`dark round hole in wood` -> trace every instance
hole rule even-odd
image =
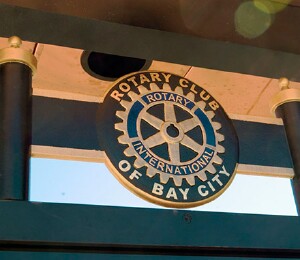
[[[92,52],[84,51],[81,57],[81,64],[83,68],[86,72],[92,76],[102,80],[114,81],[116,79],[130,73],[135,72],[142,70],[147,70],[152,63],[144,59],[135,58],[115,55],[96,52]]]

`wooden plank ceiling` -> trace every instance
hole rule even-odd
[[[300,48],[300,34],[297,25],[300,21],[299,8],[300,0],[262,0],[246,1],[232,0],[228,1],[210,0],[193,1],[153,0],[138,1],[134,0],[90,0],[88,4],[80,0],[55,0],[51,1],[29,0],[0,0],[3,19],[3,25],[0,29],[0,36],[7,36],[13,32],[30,40],[83,48],[94,46],[93,50],[122,55],[159,59],[164,61],[181,62],[185,65],[171,63],[153,60],[149,69],[171,72],[188,78],[209,91],[222,105],[227,113],[272,118],[269,108],[269,103],[272,96],[279,91],[277,79],[266,77],[279,77],[289,75],[295,82],[291,82],[291,87],[300,88],[298,71]],[[34,50],[38,60],[38,72],[33,81],[34,94],[44,96],[93,102],[101,102],[105,92],[112,83],[92,77],[83,70],[80,60],[83,50],[33,42],[24,42],[24,48]],[[60,29],[53,28],[52,33],[48,33],[46,26],[53,25],[60,20]],[[7,38],[0,38],[0,48],[7,47]],[[168,45],[158,45],[158,39]],[[135,39],[139,40],[139,45],[133,45]],[[197,51],[197,59],[192,59]],[[99,32],[102,36],[99,42]],[[93,33],[89,33],[91,27]],[[265,77],[254,76],[261,75]]]
[[[269,103],[272,96],[279,91],[277,79],[273,79],[242,74],[214,70],[190,66],[157,61],[152,61],[149,70],[158,70],[170,72],[186,77],[203,87],[215,97],[222,105],[229,114],[247,115],[272,118],[269,108]],[[44,44],[38,44],[36,54],[38,61],[38,72],[33,80],[34,95],[48,96],[58,98],[80,100],[90,102],[101,102],[105,92],[113,82],[98,79],[91,76],[83,70],[80,60],[83,50]],[[23,48],[33,50],[35,43],[29,42],[23,42]],[[7,47],[7,38],[0,38],[0,48]],[[291,82],[291,87],[300,88],[300,83],[296,82]]]

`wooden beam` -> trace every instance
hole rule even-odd
[[[186,211],[180,210],[166,210],[95,206],[46,203],[22,202],[1,201],[0,206],[0,212],[6,212],[0,215],[1,228],[0,237],[0,249],[5,250],[44,251],[110,253],[181,255],[235,256],[244,257],[248,256],[267,257],[300,256],[300,244],[299,239],[300,225],[298,217],[267,216],[260,215]]]
[[[104,0],[89,0],[88,5],[79,0],[54,0],[50,1],[44,0],[0,0],[0,2],[9,5],[27,8],[41,12],[49,12],[66,16],[70,16],[133,26],[198,37],[200,36],[205,39],[221,41],[224,45],[229,42],[234,43],[275,50],[300,54],[300,48],[298,44],[300,37],[297,27],[293,24],[299,24],[300,17],[299,0],[288,1],[280,0],[268,0],[262,2],[267,7],[271,8],[268,15],[267,9],[263,11],[251,1],[229,0],[225,1],[213,0],[190,1],[156,0],[145,0],[141,1],[127,0],[115,0],[108,3]],[[259,21],[265,22],[269,21],[268,17],[272,18],[270,23],[270,27],[255,37],[247,37],[239,34],[239,28],[244,24],[237,24],[236,15],[243,10],[247,11],[244,18],[245,26],[254,30],[265,26]],[[256,20],[255,26],[251,27],[251,18],[251,14]]]
[[[300,37],[295,25],[300,20],[299,11],[297,7],[290,7],[284,11],[275,19],[277,26],[270,27],[270,37],[259,37],[255,40],[250,39],[246,40],[240,36],[235,36],[242,41],[233,39],[229,40],[212,37],[187,34],[183,31],[164,30],[159,27],[152,28],[134,26],[122,23],[93,19],[87,17],[73,16],[55,12],[49,12],[36,9],[31,9],[5,4],[0,4],[0,15],[1,19],[0,36],[6,37],[17,35],[26,40],[70,47],[132,57],[143,58],[150,60],[158,60],[207,68],[280,79],[283,75],[293,81],[300,81],[298,70],[300,66],[300,56],[298,52]],[[225,21],[206,27],[207,32],[211,32],[214,27],[226,24]],[[241,2],[231,0],[236,4]],[[231,6],[226,0],[226,6]],[[213,10],[223,10],[221,7]],[[271,45],[276,42],[276,46]],[[264,43],[268,43],[265,47]]]
[[[48,146],[32,145],[31,148],[31,156],[34,158],[55,159],[58,160],[69,160],[86,162],[105,163],[105,153],[104,151],[77,149],[72,148],[52,147]],[[239,164],[237,169],[237,173],[240,174],[256,176],[276,177],[292,179],[294,176],[294,172],[292,168],[282,167],[263,166],[257,165]]]
[[[97,111],[102,109],[101,103],[84,102],[34,96],[33,101],[33,155],[40,157],[63,158],[63,154],[70,159],[79,160],[101,161],[103,153],[97,153],[103,150],[98,139],[97,128],[101,127],[101,122],[97,122]],[[285,137],[284,129],[280,121],[275,119],[266,119],[264,123],[262,118],[258,118],[256,123],[254,117],[249,117],[233,116],[233,122],[239,139],[240,147],[240,156],[239,163],[247,165],[252,165],[270,167],[281,167],[285,173],[285,168],[292,168],[291,160]],[[273,169],[263,168],[268,170]]]

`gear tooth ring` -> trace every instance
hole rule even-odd
[[[140,93],[131,92],[127,93],[133,102],[120,102],[126,111],[117,111],[117,115],[123,122],[115,124],[115,128],[123,133],[118,139],[129,146],[125,156],[136,156],[135,165],[139,167],[147,167],[147,176],[152,177],[159,173],[161,183],[167,183],[171,178],[176,186],[181,186],[184,179],[188,184],[195,185],[195,177],[203,181],[207,179],[206,174],[214,174],[216,171],[213,163],[221,164],[222,160],[217,153],[223,153],[225,149],[219,142],[225,140],[219,137],[223,136],[217,132],[221,127],[220,123],[213,121],[214,111],[204,111],[205,107],[202,102],[195,102],[195,95],[190,92],[186,96],[180,91],[172,91],[168,84],[164,84],[162,90],[156,85],[152,84],[150,90],[143,89]],[[195,140],[189,133],[195,130],[203,140]],[[158,107],[162,107],[163,111],[158,112]]]

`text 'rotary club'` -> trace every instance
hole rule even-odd
[[[150,72],[148,77],[144,74],[140,74],[127,78],[127,82],[121,82],[117,87],[118,89],[113,90],[110,95],[114,99],[120,102],[126,93],[127,93],[133,89],[138,87],[146,83],[156,82],[169,83],[172,78],[173,74],[163,73],[158,73],[154,72],[152,73]],[[181,87],[184,89],[189,89],[193,93],[198,96],[209,105],[210,108],[215,111],[219,108],[219,104],[204,90],[198,91],[196,85],[183,78],[180,78],[177,83],[177,86]],[[151,98],[155,98],[156,100],[163,97],[156,96]]]

